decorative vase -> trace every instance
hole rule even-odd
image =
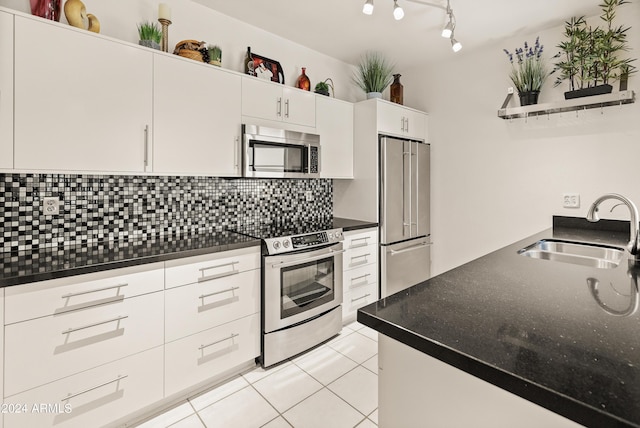
[[[401,74],[393,74],[394,80],[390,87],[390,101],[398,104],[403,105],[403,86],[400,81]]]
[[[520,105],[522,106],[533,105],[538,103],[538,98],[540,91],[529,91],[525,92],[520,92],[518,93],[520,100]]]
[[[602,84],[604,85],[599,85],[566,92],[564,94],[565,100],[571,99],[590,96],[606,94],[612,92],[613,87],[608,84]]]
[[[296,87],[303,90],[310,91],[310,81],[306,74],[306,68],[302,66],[302,73],[298,78],[296,83]]]
[[[31,12],[34,15],[47,19],[56,21],[60,21],[61,0],[30,0]]]
[[[366,93],[366,99],[382,98],[382,93],[380,92],[370,92]]]

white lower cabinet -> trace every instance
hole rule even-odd
[[[5,399],[3,404],[22,411],[9,411],[3,415],[6,428],[38,427],[81,428],[103,426],[110,422],[126,416],[163,399],[163,350],[160,346],[56,381]]]
[[[260,314],[256,313],[249,316],[235,320],[229,323],[165,344],[165,394],[168,396],[202,383],[246,362],[255,359],[260,353]]]
[[[362,230],[348,231],[344,232],[344,244],[345,252],[343,256],[343,301],[342,308],[344,325],[355,320],[359,308],[378,300],[378,228],[371,228]]]
[[[9,396],[41,385],[112,361],[162,344],[164,335],[163,293],[159,292],[123,300],[116,304],[109,304],[26,321],[5,326],[5,396]]]

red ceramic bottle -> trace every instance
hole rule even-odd
[[[310,81],[306,74],[306,67],[302,67],[302,73],[298,78],[296,85],[296,87],[307,91],[310,91]]]

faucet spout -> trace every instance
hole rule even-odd
[[[630,212],[630,239],[627,245],[627,248],[630,253],[635,256],[635,261],[640,262],[640,246],[639,221],[640,219],[636,205],[629,199],[619,194],[609,193],[597,198],[590,207],[587,213],[586,219],[591,222],[595,222],[599,221],[598,210],[599,205],[606,200],[613,199],[622,202],[622,204],[626,205]]]

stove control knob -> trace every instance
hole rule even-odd
[[[328,235],[328,236],[331,241],[334,237],[334,236],[333,232],[329,232]]]
[[[340,239],[342,236],[342,232],[338,231],[335,234],[336,239]]]
[[[289,248],[290,244],[290,241],[288,240],[284,240],[282,244],[284,248]]]
[[[280,250],[281,245],[279,241],[275,241],[273,244],[274,249],[278,250],[279,248]]]

